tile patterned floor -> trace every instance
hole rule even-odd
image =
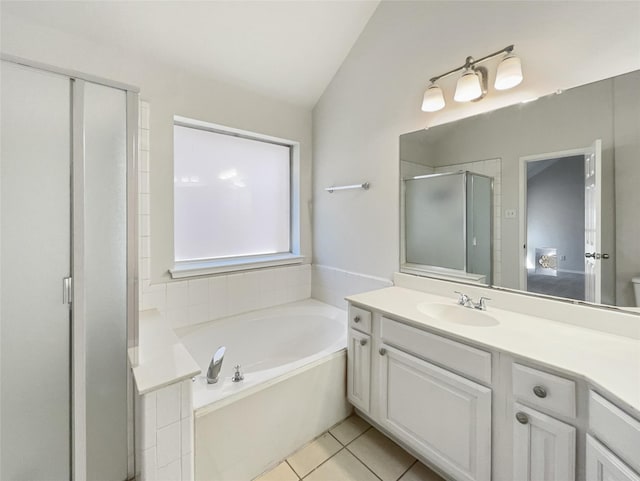
[[[259,477],[255,481],[439,481],[443,479],[359,417],[353,415],[328,431],[292,455],[275,468]]]

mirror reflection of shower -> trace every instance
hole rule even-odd
[[[419,175],[403,179],[404,237],[402,262],[404,267],[424,273],[450,275],[477,282],[492,283],[492,211],[493,181],[491,177],[467,171],[454,172]]]

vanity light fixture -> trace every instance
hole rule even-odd
[[[488,74],[487,69],[479,64],[502,54],[507,54],[498,66],[494,86],[498,90],[506,90],[520,84],[523,78],[520,59],[513,54],[514,45],[510,45],[498,51],[477,60],[470,56],[466,58],[465,64],[440,75],[430,78],[430,84],[423,97],[422,110],[426,112],[434,112],[442,109],[445,105],[443,90],[436,84],[438,80],[463,70],[462,76],[458,79],[453,99],[458,102],[479,101],[487,94]]]
[[[426,112],[433,112],[437,111],[441,109],[445,106],[445,102],[443,92],[441,88],[433,82],[425,92],[423,99],[422,110]]]
[[[487,89],[487,72],[485,68],[481,67],[475,67],[471,66],[472,58],[468,56],[467,61],[469,67],[465,68],[465,71],[456,84],[456,89],[454,95],[454,101],[459,102],[476,101],[481,99],[486,95]]]

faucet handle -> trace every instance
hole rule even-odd
[[[484,301],[490,300],[492,299],[484,296],[483,295],[475,305],[474,303],[474,307],[477,309],[482,310],[486,310],[486,302]]]
[[[244,377],[241,372],[241,368],[239,364],[235,366],[234,367],[235,372],[234,375],[232,377],[232,382],[238,382],[243,380],[245,378]]]
[[[467,303],[471,301],[471,298],[467,295],[459,291],[454,291],[454,293],[458,294],[459,297],[457,302],[458,304],[463,306],[467,305]]]

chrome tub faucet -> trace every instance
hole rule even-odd
[[[211,360],[209,367],[207,371],[207,383],[212,384],[218,381],[226,349],[226,346],[220,346],[216,351]]]

